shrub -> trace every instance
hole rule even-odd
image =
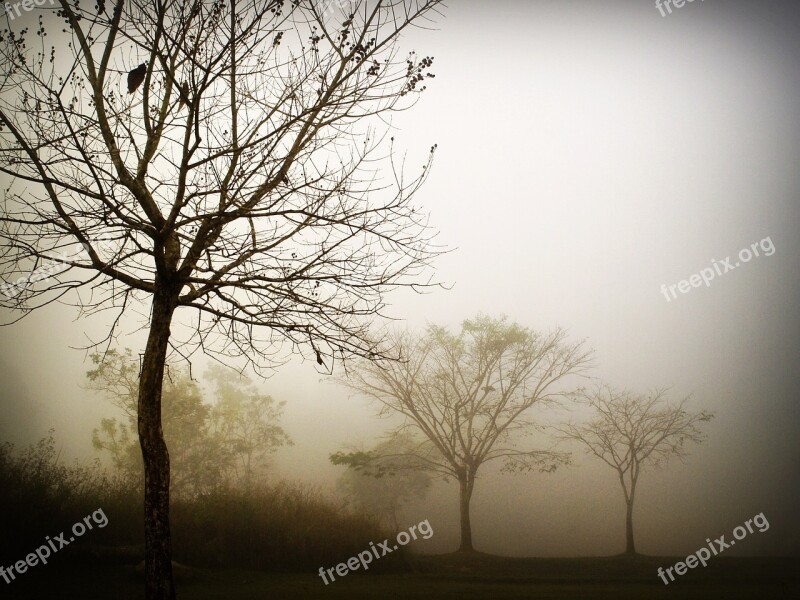
[[[174,501],[172,507],[172,525],[174,556],[177,561],[197,567],[232,567],[274,571],[316,571],[319,567],[337,564],[391,535],[375,519],[353,513],[329,499],[317,488],[306,484],[282,482],[276,484],[218,490],[205,495]],[[3,542],[0,552],[0,564],[18,561],[44,542],[45,537],[68,531],[72,525],[101,507],[109,520],[108,527],[92,529],[62,555],[85,556],[88,549],[92,557],[117,556],[128,562],[138,562],[143,556],[142,500],[140,491],[128,479],[105,472],[97,460],[87,464],[65,465],[61,462],[52,434],[22,451],[10,444],[0,444],[0,538]],[[403,563],[401,552],[374,563],[376,571],[397,568]],[[115,552],[109,547],[139,546],[138,552]]]

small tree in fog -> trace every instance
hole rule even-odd
[[[209,433],[207,426],[209,407],[205,405],[198,385],[185,373],[171,365],[162,390],[162,425],[165,438],[173,449],[171,453],[171,492],[178,498],[187,498],[210,490],[221,484],[225,472],[230,468],[231,458]],[[94,429],[92,441],[96,450],[108,453],[115,471],[131,489],[142,490],[144,471],[137,433],[137,407],[139,388],[139,361],[129,348],[122,352],[112,349],[105,353],[95,353],[90,358],[96,367],[87,373],[88,388],[99,392],[125,414],[122,418],[103,418],[99,428]]]
[[[643,467],[662,464],[672,457],[682,458],[686,456],[686,446],[691,443],[700,443],[706,438],[698,426],[712,419],[714,414],[705,411],[693,413],[686,409],[688,397],[673,405],[666,403],[666,390],[660,389],[647,396],[633,394],[625,391],[618,391],[606,386],[600,386],[593,392],[581,394],[582,399],[596,412],[593,421],[581,424],[572,423],[560,428],[563,438],[579,441],[589,453],[600,459],[616,471],[623,491],[626,504],[626,554],[636,554],[633,527],[633,510],[638,481]]]
[[[236,483],[246,489],[263,479],[270,455],[283,445],[292,445],[290,438],[278,423],[286,401],[277,402],[269,395],[260,394],[250,380],[233,370],[214,364],[205,376],[214,383],[214,402],[210,409],[209,422],[213,435],[220,440],[233,459],[230,472]]]
[[[139,310],[147,335],[138,390],[137,431],[144,467],[145,580],[147,600],[174,599],[169,518],[170,460],[161,422],[162,387],[167,356],[177,341],[187,354],[197,350],[268,369],[287,356],[280,349],[304,353],[328,371],[334,359],[375,355],[371,326],[386,305],[385,294],[398,286],[430,286],[428,266],[440,250],[431,242],[434,234],[414,198],[430,171],[434,149],[416,161],[413,173],[394,160],[394,143],[384,129],[391,112],[410,107],[430,76],[432,57],[399,51],[400,34],[437,16],[442,0],[354,0],[333,4],[309,0],[240,0],[226,1],[116,0],[84,4],[63,0],[37,9],[38,27],[29,27],[27,19],[5,20],[0,44],[0,171],[14,180],[5,190],[0,225],[0,276],[15,285],[0,294],[0,305],[18,310],[13,319],[58,299],[78,306],[83,314],[116,312],[107,339],[114,335],[123,311]]]
[[[169,366],[162,393],[163,426],[165,439],[172,449],[171,493],[181,499],[192,498],[224,486],[248,488],[264,471],[266,458],[283,445],[291,444],[289,437],[279,424],[284,404],[258,392],[250,382],[233,370],[218,366],[210,369],[206,376],[214,385],[214,401],[207,401],[199,384],[174,364]],[[129,349],[122,353],[112,349],[105,354],[92,354],[96,368],[88,372],[89,388],[100,392],[127,415],[125,419],[105,418],[93,433],[93,444],[96,449],[108,452],[117,473],[131,487],[140,489],[143,478],[143,466],[136,436],[138,388],[138,361]]]
[[[407,454],[441,475],[455,478],[459,485],[461,539],[459,550],[473,552],[470,503],[480,466],[499,459],[507,471],[551,471],[569,459],[567,455],[549,450],[517,447],[516,434],[529,434],[538,428],[531,415],[531,409],[553,406],[566,395],[557,385],[570,375],[580,373],[587,365],[589,356],[582,343],[567,344],[565,332],[559,329],[548,334],[538,333],[505,320],[481,316],[464,322],[459,333],[455,335],[443,327],[431,326],[425,336],[398,335],[394,341],[402,359],[395,362],[384,361],[360,362],[345,381],[350,387],[383,404],[382,414],[401,414],[405,421],[394,431],[398,434],[408,431],[421,433],[425,441]],[[389,458],[362,453],[352,453],[339,459],[355,466],[378,466]]]
[[[396,435],[390,439],[380,443],[372,450],[360,453],[336,453],[330,456],[332,464],[343,464],[351,467],[338,479],[337,488],[347,497],[358,512],[375,517],[399,531],[398,511],[410,500],[424,498],[431,484],[431,475],[426,465],[413,454],[420,444],[408,435]],[[374,459],[379,457],[381,460],[363,460],[367,458]]]

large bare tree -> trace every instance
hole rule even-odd
[[[161,429],[161,391],[166,356],[179,342],[183,356],[199,349],[231,362],[245,356],[256,369],[273,367],[285,348],[309,354],[322,368],[331,369],[334,359],[381,354],[369,324],[384,306],[384,293],[399,285],[430,285],[429,262],[438,252],[424,214],[413,199],[430,169],[434,148],[411,174],[392,158],[395,145],[385,125],[389,112],[409,107],[429,76],[432,58],[398,50],[400,35],[415,26],[428,26],[440,9],[440,0],[402,0],[335,2],[256,0],[121,0],[86,4],[60,0],[56,9],[39,8],[39,26],[6,17],[0,45],[0,171],[14,179],[5,193],[0,228],[2,278],[14,283],[0,302],[24,315],[57,299],[78,305],[82,314],[118,310],[104,342],[110,343],[123,311],[140,303],[150,308],[144,319],[148,334],[139,381],[138,432],[145,468],[146,593],[148,600],[173,598],[169,519],[169,457]]]
[[[688,397],[671,406],[666,402],[666,390],[660,388],[649,395],[639,395],[602,385],[590,392],[582,391],[582,399],[594,410],[595,416],[593,420],[580,424],[571,423],[560,428],[563,438],[579,441],[592,454],[616,470],[624,494],[626,505],[626,554],[636,554],[633,529],[633,510],[638,481],[643,467],[648,465],[657,466],[672,457],[684,458],[687,443],[701,443],[705,437],[699,425],[712,419],[714,414],[704,411],[693,413],[687,410]]]
[[[543,426],[532,419],[531,409],[553,406],[571,392],[563,384],[567,376],[580,374],[588,365],[589,353],[581,343],[567,343],[565,331],[558,329],[550,333],[538,333],[505,320],[480,316],[465,321],[456,335],[441,327],[431,326],[424,337],[401,333],[393,340],[401,361],[362,361],[356,364],[345,381],[351,388],[381,403],[384,415],[398,414],[405,418],[395,434],[420,432],[425,440],[409,453],[428,469],[458,481],[461,535],[459,551],[473,552],[470,503],[480,466],[494,460],[502,460],[506,471],[552,470],[569,459],[567,455],[547,449],[518,448],[515,434],[530,434]],[[383,463],[397,456],[357,452],[334,455],[333,460],[360,469],[380,472]]]

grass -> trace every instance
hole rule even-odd
[[[329,600],[401,598],[414,600],[499,599],[591,599],[638,600],[645,599],[696,600],[712,598],[741,599],[794,599],[800,591],[800,559],[716,557],[704,568],[697,567],[666,587],[656,574],[656,568],[673,565],[679,557],[538,558],[507,558],[476,553],[468,556],[453,554],[412,558],[409,572],[378,574],[356,571],[326,586],[315,573],[278,574],[239,570],[193,570],[178,581],[179,599],[187,600],[323,599]],[[61,598],[137,600],[143,598],[141,577],[131,565],[100,565],[96,563],[60,560],[44,567],[38,566],[8,586],[0,579],[1,597],[23,600]]]

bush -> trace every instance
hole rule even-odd
[[[176,559],[182,562],[205,566],[237,566],[260,570],[316,570],[321,566],[339,563],[367,548],[370,541],[379,542],[390,535],[374,519],[350,513],[330,502],[319,490],[307,485],[284,483],[252,489],[247,492],[236,490],[212,494],[200,500],[176,504],[173,511],[173,534]]]
[[[274,571],[316,571],[319,567],[337,564],[391,535],[374,519],[353,513],[333,503],[318,489],[305,484],[283,482],[276,485],[216,491],[206,495],[172,502],[172,521],[174,560],[197,567],[232,567]],[[126,561],[137,562],[143,557],[142,495],[127,480],[106,473],[98,462],[68,466],[60,463],[52,432],[50,436],[19,452],[12,444],[0,444],[0,538],[3,542],[0,552],[0,565],[21,559],[45,542],[45,537],[69,531],[72,525],[101,507],[110,522],[104,529],[94,528],[63,553],[84,556],[90,548],[92,556],[124,556]],[[376,569],[398,568],[403,562],[401,553],[397,552],[374,565]],[[106,547],[139,546],[138,553],[116,553]]]
[[[0,558],[5,561],[20,559],[42,544],[47,536],[57,535],[99,508],[103,509],[110,522],[121,523],[113,535],[108,528],[92,530],[91,543],[119,542],[126,537],[129,544],[137,542],[135,530],[123,527],[127,517],[136,507],[136,503],[114,478],[109,476],[96,461],[86,464],[64,465],[59,459],[52,431],[49,436],[19,452],[11,443],[0,443],[0,537],[3,541]]]

